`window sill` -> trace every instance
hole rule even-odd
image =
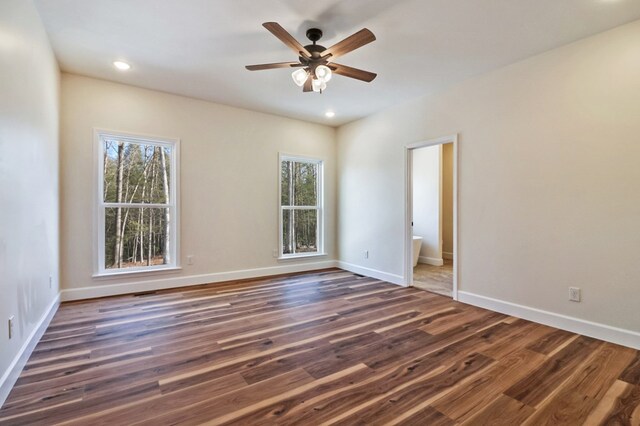
[[[305,258],[322,257],[327,256],[327,253],[311,253],[307,254],[298,254],[278,257],[278,261],[296,260],[297,259]]]
[[[182,268],[178,266],[174,266],[170,267],[140,270],[126,271],[108,272],[96,273],[92,275],[92,278],[97,279],[114,279],[131,276],[140,276],[157,275],[169,273],[174,273],[178,272],[182,270]]]

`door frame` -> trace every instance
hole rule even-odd
[[[453,145],[453,285],[452,296],[453,300],[458,300],[458,279],[459,275],[458,238],[458,134],[443,136],[443,137],[416,142],[405,145],[405,215],[404,258],[405,262],[404,279],[404,284],[408,287],[413,284],[413,258],[412,254],[413,236],[412,222],[413,218],[413,151],[417,149],[432,146],[442,145],[452,143]]]

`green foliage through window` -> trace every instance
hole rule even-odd
[[[117,269],[171,264],[171,246],[173,237],[171,229],[172,201],[171,183],[173,178],[172,162],[174,147],[129,140],[125,138],[102,137],[103,202],[104,210],[104,269]]]
[[[282,255],[290,255],[304,253],[315,253],[319,251],[319,223],[321,211],[319,190],[320,186],[320,171],[321,164],[317,162],[294,159],[282,159],[281,164],[281,180],[280,184],[281,192],[282,234]]]

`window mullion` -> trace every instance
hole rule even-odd
[[[147,203],[119,203],[103,202],[100,206],[107,208],[170,208],[176,206],[173,204],[169,204]]]

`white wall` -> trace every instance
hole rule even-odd
[[[226,279],[236,276],[210,274],[251,269],[259,269],[247,275],[263,275],[298,268],[324,267],[326,263],[310,263],[335,259],[335,189],[336,185],[335,142],[335,129],[286,118],[229,107],[202,101],[69,74],[63,74],[61,134],[62,150],[62,279],[65,297],[86,297]],[[93,128],[104,128],[112,130],[177,138],[181,139],[181,218],[180,251],[183,270],[178,273],[113,279],[93,279],[93,245],[94,155]],[[273,257],[273,251],[278,249],[278,152],[308,156],[325,160],[325,257],[293,261],[279,261]],[[194,265],[185,265],[187,255],[194,255]]]
[[[442,260],[441,209],[441,145],[437,145],[414,150],[412,160],[413,188],[413,235],[423,237],[420,256],[436,262]]]
[[[421,98],[342,127],[338,130],[340,260],[394,275],[403,275],[404,144],[459,133],[459,287],[466,292],[638,332],[640,328],[640,139],[640,20],[467,81],[433,97]],[[568,286],[580,286],[583,291],[583,303],[568,302]],[[360,254],[365,248],[371,252],[367,261]]]
[[[4,390],[12,384],[8,370],[58,294],[58,269],[59,247],[58,214],[58,149],[59,71],[40,19],[32,3],[24,0],[3,0],[0,4],[0,245],[0,406],[5,395]],[[10,315],[15,316],[15,336],[9,341],[7,322]],[[51,289],[48,283],[52,276]]]

